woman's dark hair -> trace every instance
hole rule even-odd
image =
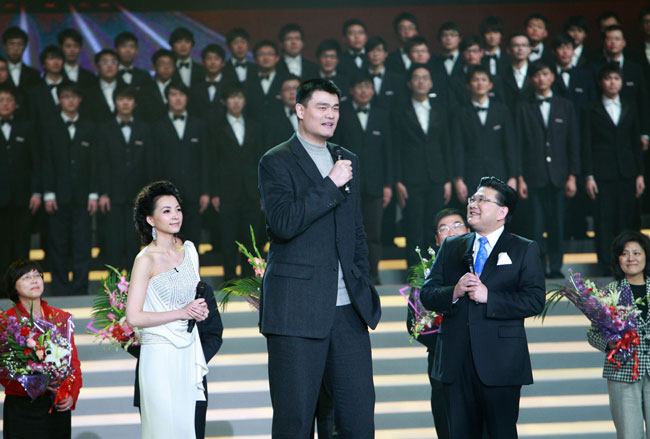
[[[3,278],[3,289],[8,298],[15,303],[18,303],[19,299],[18,292],[15,287],[18,280],[24,275],[34,270],[43,275],[43,270],[38,262],[26,259],[19,259],[10,264]]]
[[[485,187],[493,189],[497,192],[496,197],[498,202],[503,206],[508,208],[508,212],[505,221],[507,225],[511,220],[517,205],[518,197],[517,192],[501,180],[495,177],[487,176],[481,179],[477,187],[477,191],[479,187]]]
[[[644,277],[650,277],[650,239],[645,235],[637,231],[625,231],[615,237],[611,247],[612,263],[611,268],[616,280],[621,280],[625,278],[625,275],[622,270],[618,261],[618,257],[623,253],[625,246],[628,242],[636,242],[640,245],[644,252],[646,257],[646,263],[643,271]]]
[[[158,199],[163,196],[174,196],[180,204],[182,201],[179,193],[176,187],[170,181],[157,181],[146,186],[140,191],[135,200],[134,207],[133,216],[136,229],[140,234],[142,243],[146,245],[152,242],[152,227],[146,220],[147,216],[152,216]]]

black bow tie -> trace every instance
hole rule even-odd
[[[565,74],[565,73],[570,75],[571,74],[571,70],[570,68],[568,69],[560,69],[560,74]]]
[[[236,61],[233,63],[235,68],[240,67],[246,68],[247,66],[247,62],[240,62]]]
[[[616,66],[620,68],[621,66],[621,65],[620,61],[616,61],[613,60],[609,61],[609,64],[611,64]]]
[[[453,61],[454,58],[453,55],[448,55],[450,56],[443,56],[441,57],[444,63],[445,60],[446,61]]]
[[[270,79],[270,74],[264,74],[260,73],[259,75],[259,79],[262,80],[266,80]]]
[[[549,103],[550,105],[551,100],[550,96],[549,98],[537,98],[537,103],[540,105],[542,105],[542,103]]]
[[[47,84],[49,90],[51,90],[57,87],[60,84]]]
[[[0,126],[4,126],[5,124],[11,126],[12,124],[12,120],[10,119],[5,119],[0,121]]]
[[[219,81],[207,81],[207,86],[209,87],[213,87],[217,88],[219,84]]]
[[[178,68],[190,68],[190,62],[180,62],[178,66]]]
[[[483,56],[489,60],[498,60],[498,58],[496,54],[487,54]]]
[[[121,75],[127,74],[127,73],[132,75],[133,73],[133,69],[122,69],[120,72]]]
[[[372,73],[368,74],[374,79],[377,78],[382,79],[383,77],[383,73]]]
[[[357,113],[361,113],[368,114],[369,110],[367,107],[363,108],[359,107],[355,109]]]
[[[120,121],[119,126],[120,128],[127,127],[132,128],[133,122],[131,121]]]
[[[179,120],[184,121],[185,119],[185,115],[181,115],[183,114],[179,115],[173,115],[173,121]]]
[[[76,126],[76,122],[71,120],[67,120],[69,121],[65,121],[66,128],[67,127],[72,127],[70,126],[74,127]]]
[[[489,110],[487,109],[489,108],[485,107],[474,106],[474,110],[477,112],[486,112]]]
[[[289,116],[295,115],[296,113],[296,112],[295,108],[292,108],[288,110],[289,114]]]
[[[536,54],[536,55],[540,54],[540,48],[533,48],[535,49],[531,49],[531,54]]]

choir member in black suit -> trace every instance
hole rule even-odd
[[[37,69],[27,66],[22,62],[23,54],[26,48],[28,41],[28,36],[23,30],[17,27],[10,27],[5,30],[2,35],[3,45],[5,49],[8,62],[10,77],[15,87],[25,92],[40,80],[40,74]]]
[[[361,209],[369,254],[370,278],[377,285],[379,281],[378,265],[381,258],[381,226],[383,210],[390,203],[392,196],[393,174],[391,119],[388,109],[375,104],[373,100],[374,94],[373,78],[367,74],[360,73],[352,80],[350,92],[351,100],[341,105],[339,123],[333,141],[343,146],[357,155],[362,165],[359,177],[361,188]]]
[[[463,69],[464,63],[460,55],[459,47],[462,39],[462,33],[458,25],[453,22],[444,22],[438,30],[438,40],[442,48],[442,52],[440,56],[436,61],[444,70],[448,78],[456,76],[463,77]]]
[[[404,220],[406,229],[407,255],[408,266],[419,262],[418,257],[414,250],[416,246],[426,249],[433,244],[434,238],[430,221],[441,208],[450,201],[452,189],[451,180],[450,140],[448,129],[449,124],[444,102],[440,102],[440,98],[430,98],[429,94],[434,86],[429,69],[425,65],[413,64],[409,73],[408,86],[412,94],[404,101],[396,113],[395,128],[399,134],[397,143],[393,149],[395,166],[396,196],[398,203],[404,210]]]
[[[529,74],[528,75],[529,67],[528,56],[530,52],[530,41],[527,35],[523,33],[515,33],[509,37],[509,48],[511,59],[511,63],[504,68],[502,79],[505,101],[509,109],[514,113],[519,101],[528,99],[534,92],[528,80]]]
[[[224,107],[221,98],[221,91],[227,83],[237,81],[234,77],[229,78],[223,73],[223,69],[225,62],[225,52],[223,48],[216,44],[210,44],[203,49],[201,53],[202,60],[206,70],[206,75],[204,79],[191,87],[191,95],[189,103],[189,108],[190,112],[207,120],[212,120],[224,112]]]
[[[262,132],[257,121],[244,115],[246,100],[241,85],[231,84],[224,91],[222,97],[227,112],[219,118],[215,136],[217,145],[216,157],[217,169],[212,173],[214,186],[212,204],[221,217],[221,249],[224,260],[224,280],[228,281],[236,277],[236,264],[241,263],[243,275],[253,274],[252,269],[245,259],[241,259],[235,241],[243,242],[250,249],[252,245],[249,226],[252,226],[256,236],[261,236],[262,216],[257,185],[257,164],[265,149],[263,143]]]
[[[235,77],[241,83],[246,82],[249,74],[253,75],[256,71],[256,65],[247,59],[250,42],[250,37],[247,31],[242,28],[232,28],[226,35],[226,44],[231,54],[230,58],[227,62],[224,68],[224,72],[229,76]]]
[[[543,246],[542,259],[543,266],[548,266],[547,275],[552,278],[562,278],[561,268],[563,258],[565,199],[574,197],[577,191],[576,176],[580,174],[579,126],[572,101],[553,94],[552,85],[555,78],[551,65],[541,60],[530,64],[531,81],[535,90],[535,97],[528,101],[521,102],[517,114],[518,131],[520,135],[518,140],[521,150],[521,172],[518,183],[520,197],[531,199],[534,240],[540,243],[544,242],[543,233],[547,232],[547,238]],[[548,256],[548,265],[544,262]]]
[[[359,19],[353,18],[345,21],[343,25],[342,31],[346,46],[346,48],[341,54],[339,67],[342,74],[351,77],[357,73],[366,69],[365,56],[365,45],[367,42],[367,29],[365,24]]]
[[[79,84],[83,89],[87,89],[96,82],[96,77],[94,73],[84,68],[79,65],[79,59],[83,43],[83,37],[76,29],[70,28],[66,28],[58,34],[57,38],[58,44],[63,53],[64,58],[63,73],[65,79]]]
[[[450,100],[451,93],[448,87],[449,79],[442,62],[436,62],[439,60],[434,60],[431,52],[429,44],[425,38],[420,36],[415,36],[408,41],[406,45],[406,51],[413,64],[419,64],[427,66],[431,72],[433,83],[433,91],[437,94],[439,98],[445,101]]]
[[[399,48],[391,52],[386,60],[386,68],[390,71],[406,76],[412,62],[406,50],[406,45],[409,40],[419,34],[419,26],[417,17],[409,12],[402,12],[393,20],[393,28],[400,44]]]
[[[82,104],[81,111],[86,116],[90,117],[95,123],[100,124],[112,119],[115,117],[115,106],[113,98],[113,93],[121,82],[118,76],[118,67],[119,61],[118,56],[112,49],[103,49],[95,55],[94,60],[98,73],[98,79],[89,89],[85,90],[85,99]]]
[[[91,218],[97,210],[98,204],[96,145],[96,125],[84,115],[80,115],[79,108],[82,98],[82,92],[79,85],[66,81],[57,87],[61,113],[52,117],[42,135],[43,154],[42,165],[45,209],[47,214],[48,239],[47,254],[52,274],[52,291],[54,295],[88,295],[88,277],[91,258]],[[71,283],[67,277],[70,270],[74,275]]]
[[[606,28],[610,26],[621,26],[622,24],[620,17],[617,13],[611,10],[604,11],[598,16],[597,21],[601,34],[604,34]]]
[[[373,104],[379,105],[391,111],[393,106],[399,96],[403,96],[407,93],[405,76],[399,74],[388,70],[384,65],[388,55],[388,48],[387,43],[380,37],[377,36],[369,38],[365,48],[368,68],[368,72],[372,78],[374,90]]]
[[[541,60],[547,63],[552,63],[552,57],[551,52],[548,47],[545,46],[544,41],[548,35],[548,21],[545,16],[535,13],[527,17],[524,22],[524,28],[531,45],[531,50],[528,58],[530,62]]]
[[[629,48],[630,57],[635,60],[638,64],[642,65],[645,73],[646,85],[650,88],[650,7],[641,10],[639,17],[639,22],[643,36],[643,40],[640,46]]]
[[[277,45],[272,40],[263,40],[256,44],[253,51],[257,67],[257,72],[248,76],[245,84],[246,100],[246,113],[262,119],[270,110],[280,108],[278,97],[283,78],[283,74],[276,69],[279,59],[279,50]]]
[[[636,100],[622,94],[623,80],[623,72],[614,62],[603,66],[599,72],[599,83],[602,93],[602,98],[586,107],[581,118],[582,128],[581,133],[583,173],[586,179],[585,184],[587,195],[596,202],[595,214],[595,225],[598,260],[603,275],[611,275],[610,269],[611,261],[610,248],[614,237],[624,230],[633,229],[638,220],[635,207],[635,199],[641,196],[645,188],[644,177],[644,165]]]
[[[60,111],[59,103],[57,93],[57,87],[63,82],[63,70],[64,56],[62,50],[57,46],[51,45],[44,48],[39,57],[44,73],[43,79],[29,90],[28,95],[30,118],[36,128],[42,132],[48,119],[57,115]]]
[[[150,122],[156,121],[168,113],[166,90],[167,86],[171,83],[175,68],[174,54],[170,51],[165,49],[159,49],[152,55],[152,62],[154,69],[154,74],[153,81],[142,86],[139,92],[138,102],[141,104],[136,109],[136,115]]]
[[[265,124],[264,133],[264,144],[263,149],[266,150],[285,141],[293,135],[299,129],[299,122],[295,111],[296,97],[296,92],[301,82],[299,78],[293,75],[290,75],[285,77],[282,83],[280,91],[280,96],[282,104],[282,109],[278,111],[271,111],[264,119]]]
[[[15,116],[16,105],[15,88],[8,84],[0,85],[0,226],[9,231],[3,244],[0,248],[0,267],[6,267],[15,259],[29,259],[32,216],[40,209],[42,199],[40,147],[38,143],[36,131],[30,122],[18,120]]]
[[[101,232],[105,235],[105,247],[102,251],[102,257],[105,263],[116,267],[125,268],[129,266],[140,248],[137,234],[133,226],[132,214],[133,204],[138,191],[153,179],[153,158],[156,153],[152,140],[149,125],[139,119],[134,118],[137,91],[134,86],[120,85],[114,92],[116,117],[103,123],[98,129],[97,150],[97,158],[99,166],[99,208],[106,218],[103,224],[104,228]]]
[[[590,29],[589,22],[586,17],[574,15],[567,18],[564,24],[564,32],[572,38],[574,45],[574,50],[571,62],[571,67],[587,67],[593,57],[593,54],[585,48],[584,43],[587,38]]]
[[[554,66],[555,80],[553,84],[553,92],[558,95],[568,99],[572,101],[577,114],[584,105],[596,99],[596,91],[592,73],[588,70],[581,67],[573,67],[572,62],[574,50],[574,41],[568,34],[559,34],[554,39],[551,45],[555,61]]]
[[[483,40],[485,53],[482,62],[488,69],[493,78],[500,77],[504,68],[510,63],[509,57],[505,53],[501,47],[504,34],[504,24],[501,18],[497,16],[488,16],[483,19],[480,28],[480,33]]]
[[[26,94],[14,86],[9,74],[8,61],[4,57],[0,55],[0,86],[4,86],[12,88],[14,90],[14,94],[16,101],[16,108],[14,112],[14,118],[17,120],[25,120],[29,117],[28,110],[27,99]]]
[[[518,155],[515,128],[510,111],[503,103],[491,98],[489,94],[492,87],[492,78],[485,66],[471,66],[467,75],[466,84],[470,97],[467,103],[457,108],[451,120],[451,135],[455,146],[452,155],[455,191],[460,204],[465,204],[470,191],[477,187],[481,178],[486,175],[494,176],[504,181],[515,190],[518,173]]]
[[[114,40],[114,49],[117,54],[119,59],[118,74],[121,82],[127,85],[132,85],[138,91],[142,86],[151,82],[151,76],[149,72],[143,69],[137,68],[134,63],[138,56],[138,39],[133,33],[126,31],[117,35]]]
[[[154,176],[158,179],[164,179],[174,182],[182,197],[183,221],[181,232],[184,237],[196,243],[200,243],[201,225],[201,214],[206,210],[210,203],[209,169],[212,156],[209,151],[211,143],[204,120],[187,112],[187,104],[190,91],[181,81],[172,81],[165,90],[169,110],[152,125],[154,144],[157,152],[154,156]]]
[[[333,39],[323,40],[317,47],[316,54],[319,70],[319,75],[321,78],[328,79],[335,83],[341,90],[347,90],[349,87],[349,77],[342,73],[338,67],[341,54],[341,48],[339,43]],[[345,100],[345,95],[340,99]]]
[[[180,79],[188,88],[197,83],[204,80],[205,76],[205,67],[192,59],[190,55],[195,44],[194,35],[190,30],[184,27],[175,28],[170,35],[169,42],[175,57],[176,62],[175,79]]]
[[[310,79],[318,77],[318,67],[316,63],[306,59],[302,55],[302,51],[304,47],[304,31],[297,23],[290,23],[283,26],[279,33],[279,40],[283,54],[277,66],[277,70],[285,76],[291,74],[303,79]]]

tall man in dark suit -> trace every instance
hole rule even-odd
[[[260,330],[267,337],[269,380],[273,410],[273,438],[308,438],[321,385],[324,379],[334,390],[334,408],[339,438],[368,439],[374,437],[374,393],[370,342],[367,327],[375,328],[381,315],[378,295],[368,277],[367,251],[360,209],[360,191],[357,156],[346,150],[342,150],[343,159],[333,162],[332,145],[327,142],[337,126],[340,90],[329,80],[314,79],[302,83],[297,93],[296,111],[300,120],[300,131],[286,142],[274,147],[263,156],[259,165],[259,187],[265,214],[270,246],[260,306]],[[350,191],[344,191],[347,183]]]
[[[14,116],[16,105],[15,88],[6,84],[0,86],[0,226],[4,230],[10,231],[5,238],[6,242],[0,247],[0,267],[6,268],[12,261],[22,258],[29,258],[30,240],[30,228],[32,221],[32,217],[40,208],[42,201],[40,148],[35,129],[30,122],[17,120]]]
[[[175,57],[176,62],[175,79],[182,81],[188,88],[197,83],[204,80],[205,76],[205,70],[203,65],[195,61],[191,57],[191,53],[195,43],[194,35],[188,28],[180,27],[175,29],[170,35],[169,42]]]
[[[428,309],[444,313],[435,353],[435,366],[431,376],[443,382],[451,437],[455,439],[475,439],[481,437],[483,425],[486,422],[489,438],[516,439],[521,385],[532,384],[533,379],[524,326],[524,319],[542,312],[545,300],[545,282],[537,243],[503,231],[513,214],[517,200],[517,192],[495,177],[485,177],[470,200],[467,209],[468,222],[475,232],[445,239],[420,294],[423,305]]]
[[[365,45],[367,42],[367,29],[364,22],[357,18],[353,18],[345,21],[343,25],[343,35],[346,47],[345,51],[341,52],[339,68],[342,74],[351,77],[358,72],[366,69],[365,58]]]
[[[141,103],[136,110],[136,115],[141,117],[148,122],[154,122],[163,117],[168,111],[168,103],[165,90],[172,80],[175,69],[174,55],[171,51],[164,49],[158,49],[152,56],[152,63],[155,71],[153,81],[142,86],[139,91],[138,101]]]
[[[91,257],[91,218],[98,208],[96,144],[96,126],[90,119],[79,114],[82,93],[78,85],[67,81],[58,86],[57,91],[61,109],[60,114],[51,117],[42,135],[43,153],[42,168],[45,209],[48,215],[48,240],[47,255],[52,271],[52,291],[54,295],[88,295],[88,276]],[[70,268],[73,273],[73,282],[67,280]]]
[[[24,65],[22,58],[28,42],[28,36],[23,30],[17,27],[10,27],[5,30],[2,35],[2,41],[5,49],[8,62],[9,73],[14,86],[25,92],[40,80],[40,74],[37,69]]]
[[[247,113],[261,119],[273,109],[278,109],[280,106],[279,100],[277,99],[282,82],[283,74],[276,69],[279,59],[279,48],[273,41],[267,40],[263,40],[256,44],[253,51],[257,66],[257,72],[248,76],[245,85],[247,105]]]
[[[94,84],[96,77],[94,73],[84,68],[79,65],[79,60],[83,43],[83,38],[80,32],[72,28],[66,28],[57,35],[58,44],[63,53],[64,57],[63,73],[66,79],[79,84],[84,90]]]
[[[361,210],[367,237],[367,243],[369,254],[370,276],[375,285],[379,284],[378,264],[381,258],[382,245],[381,240],[381,226],[383,210],[391,202],[393,180],[392,139],[390,117],[388,109],[372,103],[374,95],[373,77],[359,73],[351,83],[351,101],[341,104],[340,121],[335,138],[336,142],[347,147],[356,154],[363,165],[359,179],[361,183]]]
[[[304,58],[302,52],[304,45],[304,31],[297,23],[288,23],[282,27],[279,33],[279,40],[283,54],[277,66],[277,70],[285,76],[291,74],[303,79],[310,79],[318,77],[318,66],[313,62]]]
[[[138,39],[133,33],[126,31],[117,35],[114,40],[114,49],[119,58],[118,75],[122,83],[133,86],[138,90],[144,85],[150,83],[152,79],[148,71],[136,67],[134,63],[138,56]]]

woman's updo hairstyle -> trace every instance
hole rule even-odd
[[[159,198],[163,196],[172,196],[176,198],[180,204],[182,201],[179,193],[176,187],[170,181],[157,181],[146,186],[140,191],[135,200],[133,216],[136,229],[141,234],[141,240],[144,245],[147,245],[153,241],[152,232],[152,226],[147,222],[146,218],[153,215],[156,203]]]

